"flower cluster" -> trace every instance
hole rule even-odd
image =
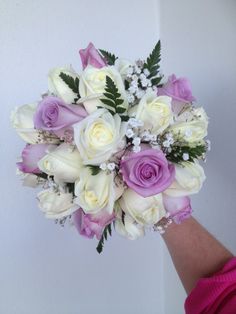
[[[118,233],[130,239],[136,239],[144,235],[146,230],[151,228],[162,231],[161,222],[164,218],[169,222],[171,217],[177,223],[191,214],[189,195],[199,192],[205,179],[204,171],[198,160],[204,160],[210,142],[204,139],[207,134],[208,118],[203,108],[198,108],[193,105],[194,98],[188,80],[184,78],[177,78],[174,74],[166,80],[160,73],[160,41],[146,60],[133,62],[117,58],[112,54],[103,50],[97,50],[91,42],[86,49],[80,50],[83,69],[79,75],[71,67],[51,69],[48,78],[48,90],[38,102],[16,108],[11,117],[13,127],[26,143],[17,166],[17,170],[26,186],[36,187],[41,186],[42,190],[37,196],[39,207],[47,218],[53,219],[63,225],[69,218],[80,234],[88,238],[96,237],[99,241],[97,249],[100,253],[105,240],[112,231],[112,224]]]

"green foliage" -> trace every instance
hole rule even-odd
[[[191,147],[186,145],[184,146],[173,146],[171,147],[172,149],[170,153],[167,153],[166,158],[170,161],[174,163],[180,163],[184,161],[183,158],[183,154],[186,153],[190,156],[189,157],[188,162],[194,162],[194,159],[202,159],[206,151],[206,146],[202,144],[201,144],[193,147]]]
[[[69,192],[73,194],[74,196],[74,193],[75,183],[68,183],[65,185],[67,185]]]
[[[36,176],[41,178],[44,179],[48,179],[48,175],[46,173],[43,172],[35,174]]]
[[[124,226],[125,224],[125,212],[122,210],[121,219]]]
[[[126,108],[125,108],[121,105],[125,102],[124,101],[121,97],[121,95],[118,90],[113,80],[108,76],[106,76],[106,85],[104,94],[103,95],[107,98],[102,98],[100,99],[102,103],[103,103],[107,106],[105,106],[109,111],[113,115],[117,113],[121,116],[122,121],[126,121],[128,120],[127,116],[121,115],[124,114],[126,112]]]
[[[98,174],[100,171],[101,170],[99,166],[93,165],[89,165],[86,167],[89,167],[91,171],[91,173],[93,176]]]
[[[121,117],[121,121],[126,122],[130,119],[130,117],[126,115],[121,115],[123,116],[119,116]]]
[[[108,65],[114,65],[116,60],[117,59],[118,59],[115,55],[109,52],[102,49],[99,49],[99,50],[102,55],[102,56],[106,61]]]
[[[99,254],[103,251],[104,243],[105,240],[107,240],[109,234],[111,237],[112,233],[111,224],[110,224],[108,225],[104,228],[104,229],[103,233],[99,242],[96,249]]]
[[[157,76],[159,77],[156,77],[152,79],[151,80],[153,86],[158,86],[156,85],[160,86],[159,83],[161,82],[162,78],[162,76]]]
[[[153,85],[158,85],[160,82],[162,78],[162,76],[157,76],[159,72],[160,66],[159,64],[161,60],[161,44],[160,39],[158,42],[144,64],[144,68],[148,69],[148,70],[150,73],[148,77],[150,79],[151,79]]]
[[[61,72],[59,76],[60,76],[60,77],[69,88],[76,94],[77,94],[78,98],[80,98],[79,91],[79,79],[78,77],[74,78],[71,76],[65,73]]]

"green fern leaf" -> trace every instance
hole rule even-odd
[[[99,49],[100,52],[102,56],[106,61],[108,65],[114,65],[117,58],[115,55],[109,52],[102,49]]]
[[[148,70],[150,73],[148,77],[149,79],[156,76],[159,72],[160,65],[159,65],[161,58],[161,44],[160,39],[157,44],[155,46],[152,52],[149,56],[144,64],[144,68],[148,69]]]
[[[74,78],[71,76],[65,73],[61,72],[59,76],[70,89],[76,94],[77,94],[78,98],[80,98],[79,91],[79,79],[78,77]]]

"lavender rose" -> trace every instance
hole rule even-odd
[[[168,79],[168,81],[162,88],[158,89],[158,94],[159,96],[164,95],[166,95],[172,98],[172,111],[177,114],[182,111],[182,110],[186,103],[188,103],[194,101],[195,99],[192,94],[191,87],[189,82],[188,79],[184,78],[178,78],[178,80],[174,74],[172,74]]]
[[[71,105],[67,104],[62,100],[57,97],[49,96],[46,97],[38,104],[37,109],[34,115],[34,125],[36,129],[40,129],[44,130],[51,131],[57,135],[60,136],[64,135],[64,131],[69,128],[75,123],[80,121],[87,116],[86,110],[80,105]]]
[[[178,78],[178,80],[174,74],[172,74],[168,79],[168,81],[163,87],[158,90],[158,94],[161,95],[166,95],[172,98],[173,100],[186,103],[187,102],[191,102],[195,100],[195,99],[192,94],[191,87],[189,82],[188,79],[184,78]]]
[[[106,211],[102,211],[97,214],[92,215],[90,214],[85,214],[82,209],[78,209],[73,215],[73,219],[75,226],[80,234],[88,238],[93,238],[95,235],[99,241],[101,237],[104,229],[106,225],[110,224],[114,219],[115,217],[114,213],[109,215]]]
[[[169,187],[173,181],[175,174],[175,170],[174,165],[169,164],[165,156],[162,151],[150,148],[146,148],[142,147],[142,151],[138,153],[130,152],[125,156],[121,161],[120,167],[123,179],[128,186],[129,187],[140,195],[144,197],[152,196],[157,194],[163,191]]]
[[[89,44],[86,49],[82,49],[79,51],[82,63],[82,65],[84,70],[87,66],[89,64],[96,68],[101,68],[104,66],[106,66],[106,63],[92,43],[89,43]]]
[[[22,161],[17,163],[17,166],[19,170],[25,173],[32,173],[36,174],[41,172],[41,171],[38,167],[38,161],[46,155],[48,150],[56,147],[56,145],[40,144],[33,145],[29,144],[27,144],[23,150],[22,153]]]

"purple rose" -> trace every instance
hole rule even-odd
[[[40,129],[44,130],[51,131],[57,135],[62,136],[65,130],[70,128],[75,123],[80,121],[87,116],[86,110],[80,105],[71,105],[64,103],[64,101],[57,97],[50,96],[46,97],[38,104],[37,109],[34,115],[34,125],[36,129]]]
[[[86,49],[82,49],[79,51],[83,67],[83,69],[87,67],[89,64],[96,68],[101,68],[107,65],[105,61],[101,56],[98,51],[91,42],[89,44]]]
[[[22,162],[17,162],[17,166],[19,170],[25,173],[32,173],[36,174],[41,172],[41,171],[38,167],[38,161],[43,158],[46,154],[48,149],[54,147],[56,147],[56,145],[42,144],[34,144],[36,145],[27,144],[23,150],[22,153]]]
[[[142,151],[138,153],[130,152],[124,157],[121,161],[120,167],[123,178],[128,187],[129,187],[140,195],[144,197],[155,195],[163,191],[170,186],[174,179],[175,175],[175,168],[173,164],[169,164],[163,152],[160,150],[149,148],[145,149],[144,150],[142,146]]]
[[[192,94],[191,87],[189,82],[188,79],[184,78],[178,78],[178,80],[174,74],[168,78],[168,82],[161,88],[158,91],[158,95],[166,95],[170,97],[174,100],[180,102],[185,102],[183,103],[195,101],[195,99]]]
[[[163,194],[163,201],[166,211],[170,213],[170,217],[174,220],[175,223],[179,224],[184,220],[190,217],[192,213],[192,210],[190,202],[190,198],[186,196],[182,197],[171,197],[167,195]]]
[[[78,209],[73,215],[73,219],[75,226],[80,234],[88,238],[93,238],[95,235],[99,241],[101,237],[104,229],[106,225],[110,224],[115,218],[114,212],[113,214],[110,214],[105,211],[102,211],[98,213],[93,215],[91,214],[85,214],[82,209]]]

